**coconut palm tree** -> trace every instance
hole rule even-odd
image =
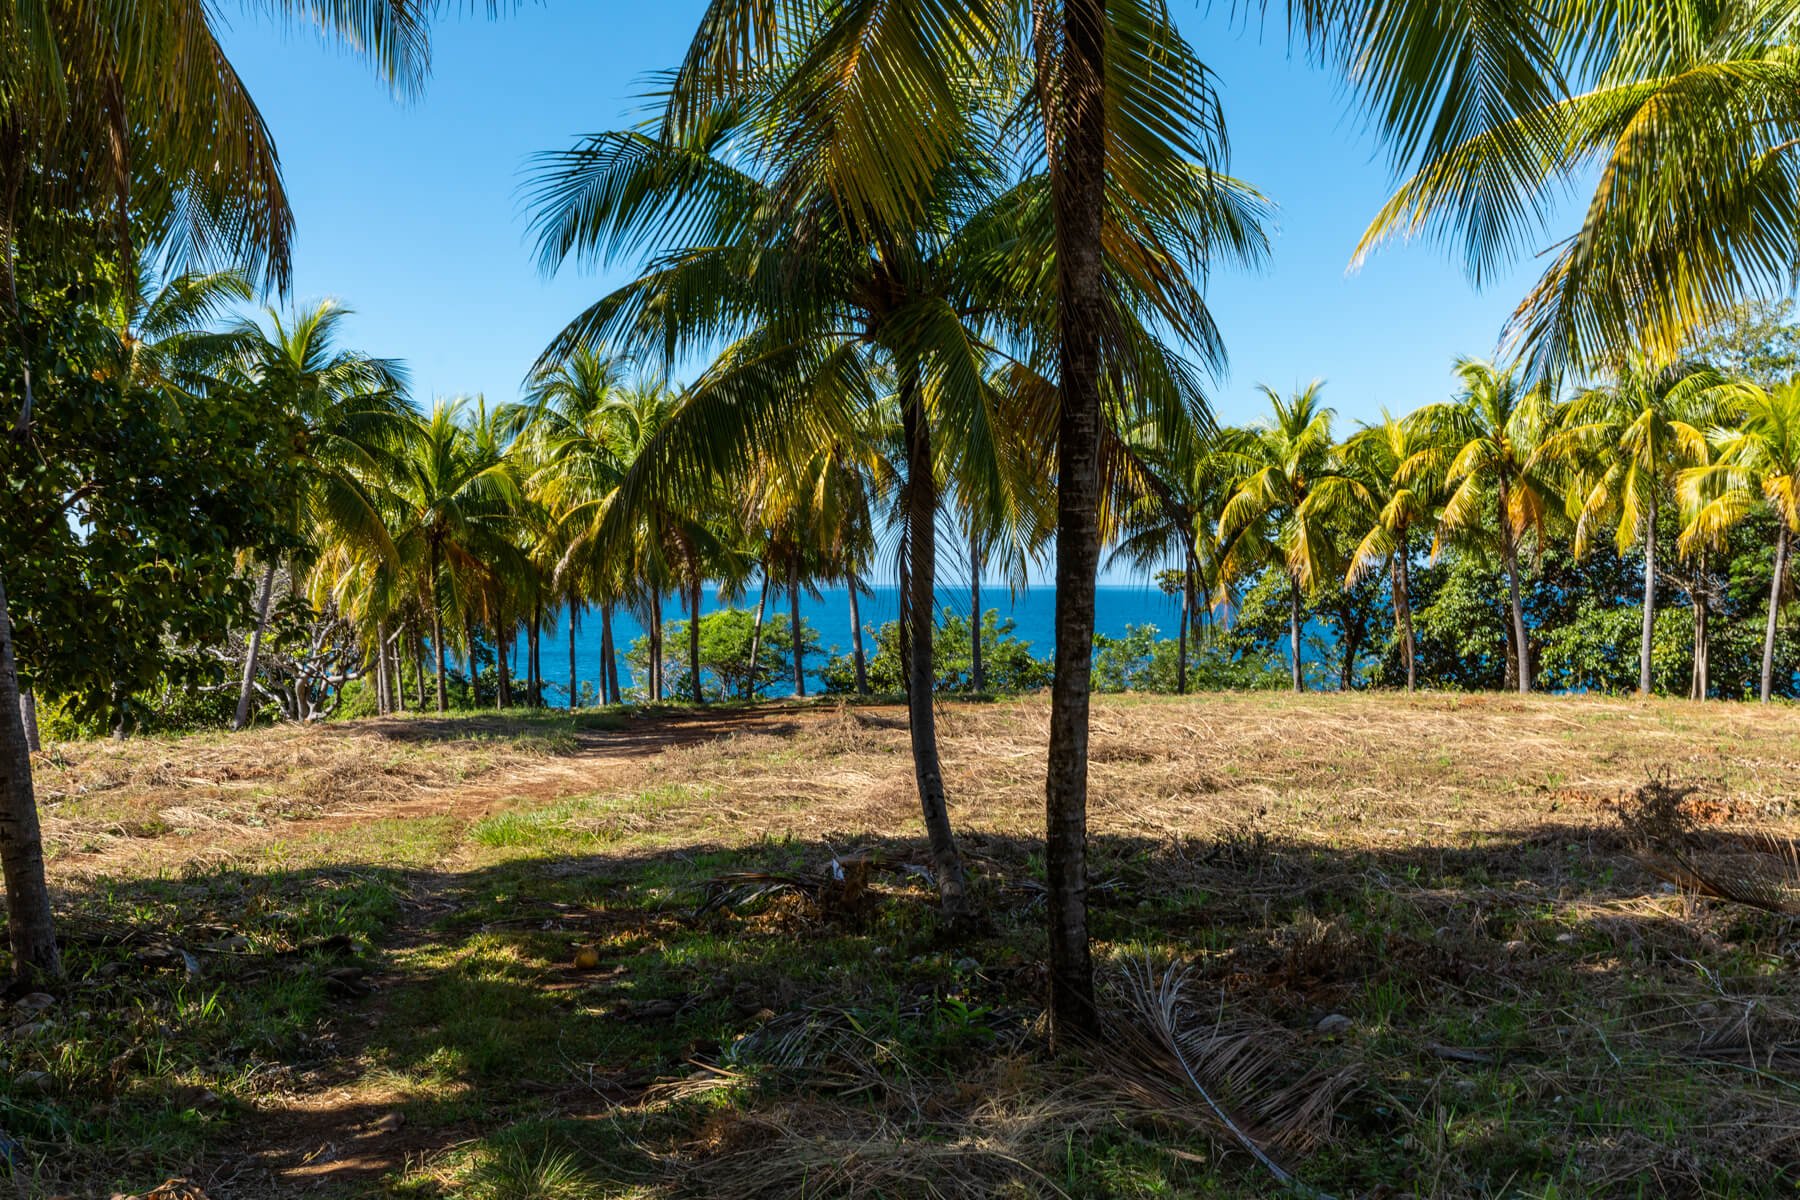
[[[1549,7],[1546,14],[1560,27],[1567,92],[1558,88],[1536,106],[1497,105],[1483,111],[1412,164],[1414,172],[1373,221],[1358,251],[1359,260],[1387,239],[1427,234],[1457,245],[1479,278],[1548,241],[1549,265],[1510,319],[1509,335],[1532,351],[1535,368],[1598,367],[1617,360],[1624,347],[1666,362],[1679,353],[1689,329],[1706,324],[1747,295],[1781,293],[1800,257],[1800,188],[1795,174],[1800,145],[1800,68],[1792,49],[1800,17],[1790,5],[1748,0],[1639,6],[1604,0]],[[1589,193],[1577,229],[1568,236],[1549,236],[1548,224],[1572,187]]]
[[[1375,570],[1389,570],[1396,627],[1406,667],[1408,692],[1416,688],[1417,648],[1410,601],[1411,536],[1431,519],[1441,501],[1441,475],[1433,468],[1437,456],[1418,423],[1394,417],[1384,409],[1380,422],[1366,425],[1337,449],[1337,472],[1319,482],[1305,503],[1316,505],[1324,518],[1344,520],[1358,540],[1350,555],[1343,586],[1351,588]]]
[[[381,473],[381,458],[396,443],[413,412],[406,398],[406,372],[398,362],[336,347],[337,334],[351,310],[329,300],[285,318],[272,309],[266,312],[266,326],[246,320],[237,329],[239,368],[247,392],[271,411],[285,414],[291,426],[290,453],[301,466],[305,488],[295,496],[294,532],[309,531],[314,542],[349,539],[391,557],[393,543],[365,481]],[[261,641],[266,630],[277,563],[272,555],[264,565],[254,626],[248,644],[233,728],[240,731],[248,724]]]
[[[1321,403],[1321,380],[1287,397],[1265,386],[1261,389],[1273,409],[1272,416],[1250,429],[1226,431],[1217,450],[1234,475],[1230,496],[1219,516],[1219,534],[1223,547],[1222,579],[1238,579],[1268,564],[1278,567],[1288,581],[1292,688],[1296,693],[1305,689],[1301,649],[1301,617],[1305,596],[1336,570],[1336,553],[1325,511],[1308,499],[1333,470],[1332,410]]]
[[[435,401],[430,412],[410,422],[381,479],[382,496],[396,516],[392,537],[400,557],[420,569],[421,596],[430,626],[431,651],[435,657],[437,712],[447,710],[445,612],[447,602],[458,612],[470,611],[483,556],[494,554],[502,543],[512,508],[521,498],[517,480],[505,458],[490,444],[480,444],[466,422],[475,406],[468,398]],[[444,587],[446,566],[464,582],[461,590]]]
[[[1575,508],[1574,550],[1578,557],[1587,551],[1597,527],[1611,523],[1620,553],[1641,543],[1644,554],[1644,585],[1638,692],[1647,696],[1652,687],[1651,661],[1658,568],[1657,523],[1681,470],[1704,463],[1708,457],[1705,430],[1718,420],[1720,399],[1732,390],[1721,375],[1709,368],[1687,364],[1655,366],[1638,359],[1619,368],[1612,383],[1588,389],[1571,400],[1559,416],[1557,429],[1546,438],[1541,452],[1548,461],[1559,463],[1572,474],[1569,501]]]
[[[1790,559],[1793,535],[1800,532],[1800,380],[1770,389],[1743,383],[1736,390],[1735,402],[1743,416],[1737,428],[1715,428],[1711,434],[1713,462],[1680,472],[1677,486],[1683,503],[1691,513],[1679,543],[1685,548],[1719,544],[1727,530],[1765,502],[1776,518],[1773,568],[1761,666],[1759,698],[1765,703],[1771,698],[1774,672],[1774,647],[1781,601],[1790,587]]]
[[[1457,400],[1420,409],[1413,417],[1437,447],[1436,454],[1421,461],[1420,470],[1442,470],[1448,495],[1439,514],[1438,547],[1452,538],[1492,536],[1497,540],[1507,580],[1518,691],[1529,693],[1532,679],[1528,634],[1524,620],[1519,578],[1519,552],[1524,535],[1535,532],[1541,544],[1548,516],[1560,506],[1554,477],[1555,464],[1543,450],[1554,416],[1547,388],[1525,386],[1516,371],[1473,359],[1461,359],[1455,369],[1464,389]]]

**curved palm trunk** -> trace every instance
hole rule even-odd
[[[378,713],[384,716],[390,713],[392,706],[389,689],[388,654],[385,619],[377,620],[377,631],[374,667],[376,674]]]
[[[1652,687],[1652,661],[1656,582],[1657,578],[1657,501],[1653,495],[1648,509],[1645,548],[1643,604],[1638,694],[1642,696],[1650,695]]]
[[[663,644],[662,595],[659,590],[654,598],[653,604],[650,636],[652,653],[652,659],[649,670],[649,679],[652,701],[659,702],[663,699],[664,682],[663,675]]]
[[[902,422],[907,460],[906,511],[902,644],[911,748],[921,808],[937,878],[940,903],[953,922],[965,919],[968,911],[966,875],[949,819],[936,732],[933,692],[935,682],[934,621],[936,485],[929,427],[919,399],[917,369],[909,366],[902,382]]]
[[[534,602],[528,633],[529,641],[528,654],[529,690],[528,703],[531,707],[540,708],[545,705],[544,686],[542,670],[542,623],[543,613],[542,604]]]
[[[426,710],[427,703],[423,647],[409,631],[409,642],[415,670],[417,709],[422,713]]]
[[[261,644],[267,627],[276,566],[272,561],[266,565],[260,589],[257,611],[257,621],[249,640],[238,700],[232,727],[234,731],[240,731],[249,724],[254,682]]]
[[[792,552],[789,561],[789,587],[792,646],[793,677],[796,697],[806,696],[804,660],[804,639],[802,635],[800,603],[799,555],[797,549]]]
[[[769,561],[765,558],[763,565],[763,584],[760,591],[750,650],[749,666],[744,698],[747,702],[755,697],[760,669],[760,652],[769,590]]]
[[[1103,95],[1106,13],[1104,0],[1063,0],[1061,15],[1064,53],[1063,85],[1055,113],[1061,126],[1051,161],[1051,187],[1056,233],[1058,312],[1060,326],[1055,659],[1046,781],[1046,869],[1052,1039],[1058,1044],[1097,1033],[1099,1026],[1087,925],[1087,852],[1086,819],[1090,690],[1099,544],[1100,331],[1105,319],[1101,242],[1105,189],[1106,128]]]
[[[573,711],[579,707],[579,686],[575,636],[578,617],[578,601],[572,594],[568,601],[569,616],[568,635],[569,685],[570,690],[569,709]]]
[[[1193,623],[1192,616],[1195,605],[1195,584],[1191,553],[1184,556],[1181,610],[1178,626],[1177,695],[1186,695],[1188,690],[1188,671],[1189,641]]]
[[[23,723],[12,629],[3,586],[0,582],[0,876],[6,895],[9,942],[16,976],[60,976],[62,972],[46,878],[29,749]]]
[[[1774,564],[1761,667],[1759,699],[1765,704],[1770,700],[1772,691],[1774,650],[1780,602],[1786,573],[1789,550],[1789,538],[1786,524],[1778,518]]]
[[[463,616],[463,628],[466,650],[466,662],[472,708],[479,708],[481,704],[479,684],[477,644],[471,615],[465,610]]]
[[[1299,693],[1304,691],[1304,683],[1301,642],[1301,605],[1300,586],[1298,581],[1290,574],[1290,642],[1291,664],[1291,685],[1294,692]]]
[[[497,707],[502,710],[510,708],[513,702],[510,659],[513,647],[513,632],[507,628],[504,617],[496,619],[497,626],[507,631],[496,634],[497,672],[498,693],[497,698]]]
[[[848,574],[848,585],[855,682],[858,695],[866,697],[868,693],[867,675],[861,623],[858,590],[858,582],[855,572],[851,570]]]
[[[1416,690],[1416,642],[1409,596],[1409,570],[1404,543],[1401,548],[1394,556],[1392,569],[1393,579],[1393,595],[1396,620],[1399,627],[1406,670],[1408,693]]]
[[[612,604],[603,605],[601,612],[602,622],[601,643],[606,685],[610,691],[610,703],[621,704],[621,693],[618,674],[617,661],[612,632]]]
[[[688,592],[688,638],[689,666],[691,678],[691,698],[696,705],[705,705],[701,674],[700,645],[700,611],[702,600],[702,585],[696,570],[690,581]]]
[[[986,679],[983,655],[983,615],[981,597],[981,576],[983,557],[978,537],[972,530],[970,537],[971,605],[971,690],[977,694],[986,693]]]

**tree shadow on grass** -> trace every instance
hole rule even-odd
[[[290,871],[233,869],[162,880],[99,880],[62,898],[68,910],[141,933],[136,943],[76,946],[64,1009],[100,1015],[68,1026],[46,1091],[5,1091],[8,1130],[46,1163],[44,1178],[81,1189],[147,1185],[173,1172],[211,1181],[217,1199],[324,1187],[361,1195],[402,1174],[466,1184],[469,1171],[568,1160],[592,1184],[677,1187],[685,1171],[765,1138],[765,1165],[834,1137],[834,1120],[877,1122],[911,1143],[940,1144],[974,1128],[1000,1062],[1043,1063],[1041,842],[974,831],[963,837],[983,923],[953,938],[938,922],[923,839],[866,835],[579,855],[527,854],[463,872],[353,862]],[[1316,1183],[1348,1193],[1405,1184],[1443,1195],[1496,1195],[1548,1185],[1589,1195],[1628,1195],[1637,1172],[1660,1171],[1665,1190],[1765,1192],[1793,1160],[1800,1093],[1774,1048],[1800,1044],[1800,1020],[1766,965],[1791,936],[1791,923],[1718,906],[1685,911],[1628,857],[1614,832],[1563,822],[1473,843],[1362,850],[1271,836],[1249,821],[1202,839],[1095,838],[1091,924],[1104,961],[1187,961],[1196,1000],[1291,1035],[1321,1065],[1355,1072],[1360,1084],[1337,1112],[1335,1146],[1310,1166]],[[1063,1129],[1082,1155],[1018,1165],[1017,1185],[1032,1194],[1050,1171],[1067,1194],[1110,1194],[1132,1170],[1180,1190],[1219,1175],[1224,1194],[1256,1195],[1262,1180],[1168,1128],[1158,1135],[1128,1125]],[[849,1022],[864,1062],[797,1051],[758,1032]],[[871,890],[848,896],[811,885],[857,858],[873,862]],[[163,940],[188,953],[168,958],[144,960],[139,950]],[[1341,1033],[1314,1032],[1332,1013],[1348,1019]]]

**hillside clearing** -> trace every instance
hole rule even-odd
[[[967,937],[941,931],[926,881],[903,708],[787,703],[735,710],[407,718],[164,741],[57,745],[36,761],[73,979],[34,1030],[7,1040],[0,1117],[39,1193],[145,1190],[170,1174],[191,1177],[216,1200],[277,1195],[1266,1195],[1268,1178],[1205,1125],[1197,1098],[1157,1093],[1114,1055],[1084,1066],[1047,1060],[1041,1045],[1040,827],[1045,700],[943,706],[946,780],[987,923]],[[1249,1081],[1266,1090],[1306,1087],[1314,1110],[1278,1151],[1307,1182],[1342,1196],[1774,1195],[1800,1167],[1800,1002],[1793,1000],[1794,922],[1671,892],[1628,855],[1611,807],[1656,772],[1703,785],[1707,819],[1793,830],[1800,783],[1800,711],[1598,698],[1257,694],[1097,700],[1091,746],[1094,934],[1116,989],[1144,964],[1188,963],[1187,999],[1262,1053]],[[844,895],[816,882],[833,862],[869,864]]]

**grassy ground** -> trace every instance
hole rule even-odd
[[[1048,703],[1038,698],[942,709],[946,776],[984,921],[971,933],[941,928],[926,879],[902,709],[774,704],[737,712],[400,719],[227,737],[56,746],[36,761],[71,976],[65,988],[0,1013],[0,1149],[28,1194],[138,1192],[177,1174],[219,1199],[304,1194],[426,1197],[1267,1196],[1278,1190],[1141,1033],[1145,1000],[1184,971],[1172,1008],[1203,1078],[1305,1183],[1338,1196],[1790,1196],[1800,1178],[1800,932],[1793,921],[1673,892],[1629,855],[1611,806],[1657,771],[1704,784],[1702,818],[1793,828],[1800,710],[1592,699],[1257,695],[1108,700],[1096,706],[1092,749],[1093,923],[1118,1036],[1079,1057],[1052,1060],[1042,1045],[1041,775]]]

